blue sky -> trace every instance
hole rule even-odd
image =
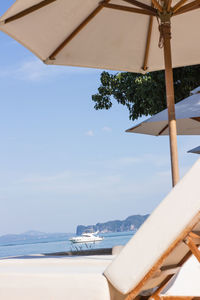
[[[45,66],[26,49],[4,34],[0,32],[0,89],[1,93],[0,104],[0,201],[1,205],[0,214],[0,234],[13,233],[20,233],[31,229],[49,232],[74,232],[78,224],[90,224],[115,219],[122,219],[133,214],[145,214],[151,212],[171,189],[171,183],[169,149],[168,137],[156,137],[126,133],[124,131],[135,123],[129,121],[126,109],[116,104],[110,111],[94,111],[91,95],[97,91],[101,70],[66,67]],[[178,137],[179,161],[182,177],[193,164],[199,156],[185,153],[190,149],[200,145],[200,140],[198,136]],[[10,0],[0,4],[1,15],[14,1]]]

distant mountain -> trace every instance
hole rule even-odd
[[[95,225],[87,225],[89,226],[79,225],[77,227],[76,234],[79,235],[86,231],[99,231],[100,233],[113,232],[121,232],[126,231],[137,230],[148,217],[150,215],[133,215],[131,216],[130,216],[124,220],[116,220],[110,221],[103,223],[98,223]]]
[[[28,231],[24,233],[20,234],[9,234],[1,236],[0,237],[0,245],[9,245],[24,244],[37,243],[38,241],[43,242],[60,241],[64,240],[68,240],[69,237],[72,236],[72,233],[46,233],[38,231],[35,231],[31,230],[33,231]]]

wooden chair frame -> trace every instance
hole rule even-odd
[[[187,253],[187,257],[185,257],[185,260],[181,262],[181,265],[183,265],[186,260],[193,254],[197,259],[199,262],[200,264],[200,251],[198,248],[198,247],[200,244],[200,232],[197,232],[191,231],[186,237],[183,241],[188,247],[189,248],[189,252]],[[173,275],[169,275],[169,276],[166,280],[166,282],[163,282],[156,292],[149,297],[149,300],[195,300],[200,300],[200,295],[199,297],[185,296],[168,296],[160,295],[161,292],[173,277],[176,274],[174,273]],[[181,267],[180,265],[179,269]]]
[[[191,223],[187,226],[176,240],[167,250],[160,259],[152,268],[144,278],[127,296],[125,300],[166,300],[200,300],[200,294],[199,297],[185,296],[166,296],[160,294],[163,290],[177,273],[183,265],[189,258],[192,255],[194,255],[200,263],[200,251],[197,246],[200,246],[200,231],[193,230],[200,221],[200,211],[198,213]],[[184,242],[188,247],[188,251],[186,255],[175,265],[164,267],[166,266],[162,266],[163,261],[167,258],[172,251],[177,247],[180,242]],[[152,295],[147,297],[139,296],[139,294],[145,284],[150,278],[154,278],[161,275],[161,273],[166,275],[164,281],[160,283],[156,290]]]

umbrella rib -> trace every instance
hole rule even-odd
[[[167,124],[158,134],[158,136],[162,134],[168,127],[170,125]]]
[[[153,20],[153,16],[150,16],[148,28],[148,30],[146,44],[145,50],[144,61],[142,69],[145,71],[148,69],[148,61],[149,55],[150,45],[152,32]]]
[[[123,1],[131,4],[144,9],[148,10],[152,12],[157,13],[156,9],[150,6],[140,2],[136,0],[123,0]]]
[[[102,3],[107,3],[111,0],[105,0],[102,2],[100,2],[96,9],[94,9],[92,13],[74,30],[58,47],[54,50],[45,62],[49,60],[55,60],[56,55],[61,52],[64,47],[82,30],[99,12],[103,9],[103,7]]]
[[[167,12],[170,12],[171,8],[172,0],[168,0],[167,7]]]
[[[106,3],[102,3],[102,6],[108,8],[118,10],[129,12],[136,13],[140,14],[147,15],[157,16],[157,12],[153,12],[146,9],[141,9],[125,6],[113,4]]]
[[[163,8],[162,7],[158,2],[157,0],[152,0],[152,2],[155,8],[158,9],[159,12],[163,12]]]
[[[181,0],[172,8],[172,12],[174,13],[184,5],[188,0]]]
[[[183,6],[177,10],[175,14],[173,15],[177,15],[188,12],[192,10],[197,9],[200,7],[200,0],[196,0],[194,1],[189,3]]]
[[[53,2],[58,1],[56,0],[45,0],[41,2],[26,9],[4,20],[4,22],[5,24],[11,22],[27,15],[39,9],[52,3]]]

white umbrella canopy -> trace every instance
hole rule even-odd
[[[200,154],[200,146],[195,148],[194,148],[188,151],[188,153],[191,153]]]
[[[67,0],[17,0],[13,5],[0,19],[1,24],[0,29],[18,41],[30,50],[47,64],[66,65],[96,68],[117,70],[133,72],[141,72],[148,67],[148,71],[164,69],[163,51],[158,46],[160,32],[159,34],[158,23],[155,17],[157,10],[151,6],[151,1],[147,0],[140,1],[151,8],[152,17],[147,14],[135,13],[134,9],[144,12],[146,10],[133,5],[136,1],[131,4],[126,1],[120,0],[103,1],[95,0],[75,0],[71,1]],[[197,37],[196,30],[199,26],[200,10],[196,10],[183,14],[177,14],[172,17],[172,39],[173,67],[185,66],[200,63],[200,41]],[[151,26],[151,38],[149,49],[148,61],[145,62],[145,52],[147,41],[148,31]],[[55,55],[54,51],[64,42],[63,46]],[[119,6],[124,7],[131,11],[124,11],[120,10]],[[115,8],[103,7],[103,5],[114,5]],[[178,1],[172,0],[172,7]],[[151,18],[152,25],[148,26]],[[79,28],[81,23],[85,24]]]
[[[192,95],[176,104],[175,107],[176,113],[177,135],[200,135],[200,93],[193,94],[195,90],[200,89],[199,87],[192,92]],[[169,135],[168,119],[168,115],[167,108],[141,123],[125,131],[135,133],[146,134],[158,136],[165,135]]]
[[[200,41],[196,35],[200,22],[200,13],[198,9],[200,5],[200,0],[83,0],[17,0],[11,7],[0,19],[0,29],[21,43],[47,64],[66,65],[136,72],[151,71],[165,69],[167,103],[169,128],[172,175],[173,186],[177,183],[179,179],[176,131],[176,123],[174,103],[174,95],[172,67],[191,65],[200,63]],[[171,56],[171,37],[172,41],[173,63]],[[159,50],[162,46],[164,51]]]

